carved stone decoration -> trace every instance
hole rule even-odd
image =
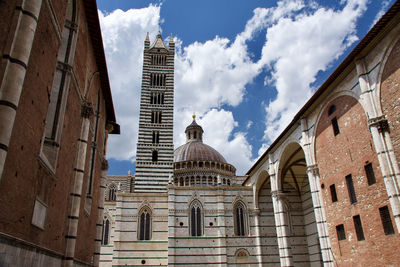
[[[314,176],[319,176],[319,169],[317,164],[312,164],[314,165],[307,166],[307,173],[311,173]]]
[[[109,167],[108,162],[104,157],[102,160],[102,162],[101,169],[104,170],[108,170]]]
[[[369,120],[369,126],[372,127],[376,127],[380,133],[385,132],[390,132],[390,129],[389,124],[387,120],[384,115],[382,116],[370,119]]]
[[[82,117],[85,118],[89,118],[94,114],[93,110],[93,106],[90,102],[84,101],[82,105],[81,114]]]

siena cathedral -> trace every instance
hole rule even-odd
[[[175,46],[172,36],[167,47],[159,33],[152,44],[148,35],[145,39],[136,166],[135,175],[109,175],[104,182],[104,218],[102,228],[102,245],[100,255],[100,266],[362,266],[400,266],[400,257],[393,248],[399,247],[400,207],[398,153],[400,149],[400,92],[400,6],[398,2],[382,17],[294,117],[292,121],[244,176],[237,176],[235,167],[226,161],[222,154],[203,142],[204,131],[193,113],[193,121],[185,128],[186,142],[174,149],[173,137],[174,81],[174,60]]]

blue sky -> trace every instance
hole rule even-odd
[[[313,1],[291,0],[272,1],[252,0],[206,0],[202,1],[170,0],[161,1],[127,0],[97,0],[117,121],[121,126],[121,136],[110,136],[108,146],[109,174],[127,174],[129,169],[134,173],[136,149],[144,39],[148,31],[152,42],[160,28],[166,44],[172,32],[176,43],[175,82],[174,144],[178,148],[184,141],[184,129],[192,121],[191,114],[196,111],[198,123],[203,126],[205,133],[204,142],[216,148],[229,162],[236,166],[238,175],[243,175],[258,157],[287,125],[304,103],[381,16],[396,0],[371,0]]]

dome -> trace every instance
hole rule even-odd
[[[177,148],[174,152],[174,162],[189,161],[209,161],[223,163],[227,163],[223,156],[217,151],[212,147],[205,144],[200,141],[191,141]]]

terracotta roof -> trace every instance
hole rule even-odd
[[[102,38],[98,15],[97,5],[95,0],[86,0],[82,2],[84,3],[86,17],[88,25],[89,33],[92,43],[94,53],[98,69],[100,73],[100,78],[102,90],[105,98],[107,119],[110,123],[114,124],[113,134],[119,134],[119,126],[116,122],[116,118],[113,104],[110,86],[107,67]]]
[[[356,46],[352,51],[335,70],[300,110],[294,117],[291,122],[283,131],[274,141],[257,161],[253,165],[247,172],[246,175],[250,175],[250,174],[256,167],[266,156],[278,143],[298,120],[299,120],[314,103],[329,87],[339,76],[344,70],[356,60],[367,46],[378,38],[380,33],[384,32],[386,26],[388,26],[393,18],[399,13],[400,9],[400,1],[396,1],[392,6],[379,20],[365,36]]]
[[[227,163],[223,156],[217,151],[213,148],[205,144],[200,141],[193,141],[185,144],[177,148],[174,152],[174,162],[189,161],[209,161],[223,163]]]

